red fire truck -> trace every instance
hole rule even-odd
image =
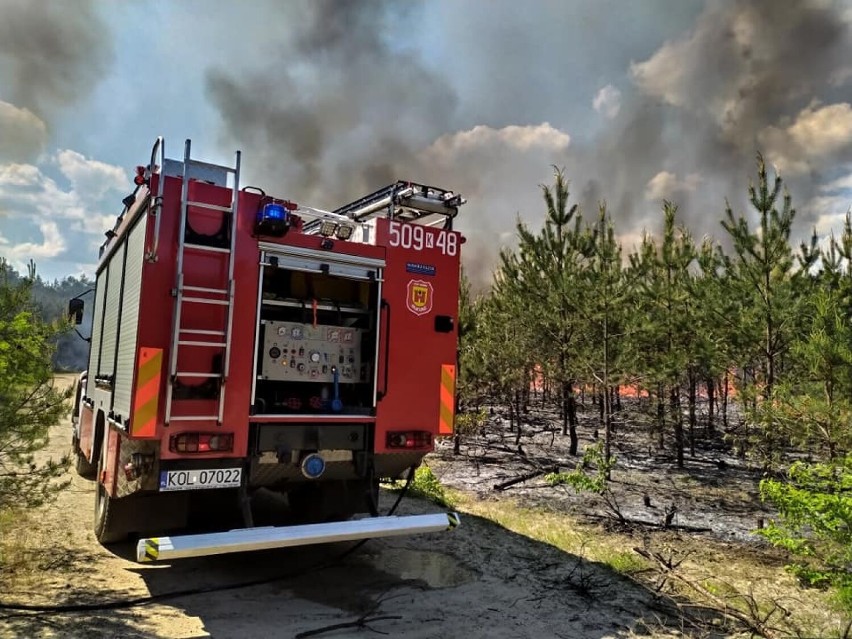
[[[134,533],[154,535],[138,541],[137,558],[143,561],[450,529],[459,523],[455,513],[401,517],[377,517],[378,480],[398,477],[420,464],[438,436],[453,432],[460,250],[464,239],[452,226],[463,199],[448,190],[401,181],[332,211],[317,210],[240,183],[240,152],[233,167],[194,160],[187,139],[182,161],[165,158],[163,138],[157,139],[148,165],[137,167],[134,189],[101,249],[97,271],[88,369],[79,382],[73,438],[79,474],[96,482],[95,533],[101,543],[117,542]],[[242,508],[242,529],[167,537],[164,532],[184,527],[192,509],[220,509],[229,504]],[[254,527],[251,497],[260,488],[285,496],[295,525]],[[68,308],[79,324],[83,302],[77,298]],[[351,519],[355,513],[370,513],[375,516]]]

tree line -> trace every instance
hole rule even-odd
[[[520,440],[522,408],[529,404],[531,389],[543,390],[543,400],[556,403],[572,455],[579,454],[577,401],[591,395],[598,409],[604,464],[610,464],[614,429],[629,427],[615,419],[625,388],[638,395],[648,446],[671,452],[679,467],[696,454],[696,441],[702,437],[724,440],[735,452],[770,470],[788,467],[794,456],[818,465],[795,465],[785,477],[767,476],[761,492],[778,507],[784,520],[766,533],[777,544],[800,549],[808,528],[834,508],[831,523],[837,536],[832,562],[846,566],[852,559],[852,506],[849,502],[852,434],[852,221],[847,213],[842,231],[820,242],[816,234],[796,247],[790,238],[796,211],[780,176],[769,174],[762,156],[758,156],[756,180],[747,188],[751,214],[736,213],[727,202],[719,223],[727,248],[713,238],[696,239],[679,220],[676,203],[663,202],[661,234],[645,233],[639,246],[626,255],[606,203],[601,203],[596,214],[587,218],[571,200],[565,174],[556,169],[553,184],[541,186],[546,215],[541,230],[517,222],[517,248],[502,250],[489,291],[475,296],[463,280],[460,319],[460,389],[462,406],[477,405],[486,399],[504,405]],[[846,581],[852,602],[852,580],[844,567]],[[804,487],[806,498],[790,496]]]
[[[77,277],[71,276],[51,281],[44,280],[37,272],[33,263],[26,274],[21,274],[10,264],[0,258],[0,273],[9,287],[26,286],[33,305],[33,310],[41,321],[49,323],[61,320],[66,316],[69,300],[94,288],[94,281],[83,275]],[[82,371],[87,367],[88,345],[74,330],[62,330],[53,337],[52,366],[55,371]],[[80,327],[80,334],[87,337],[91,334],[91,322],[93,303],[93,295],[85,296],[86,304],[83,323]]]

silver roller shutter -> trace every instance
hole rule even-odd
[[[133,377],[136,364],[138,318],[141,295],[142,273],[144,254],[147,216],[142,216],[130,232],[127,242],[124,289],[118,344],[117,367],[115,373],[114,400],[113,411],[125,419],[130,416]]]
[[[98,364],[101,347],[102,327],[102,317],[105,295],[106,279],[107,275],[106,270],[102,270],[97,276],[93,315],[92,331],[88,369],[88,375],[86,393],[86,397],[93,398],[96,386],[95,377],[97,373]]]
[[[113,254],[108,267],[109,275],[105,305],[103,332],[102,349],[98,374],[102,376],[110,376],[114,373],[116,342],[118,327],[118,319],[120,304],[120,293],[122,277],[122,270],[126,245],[123,243]]]

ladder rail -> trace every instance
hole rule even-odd
[[[226,334],[224,338],[225,346],[222,381],[219,391],[218,422],[221,426],[224,415],[224,399],[230,367],[234,306],[234,279],[237,221],[239,209],[239,189],[241,165],[241,152],[237,150],[235,155],[234,182],[232,196],[230,242],[230,249],[228,275],[228,298],[229,304],[227,314],[227,326],[225,330]]]
[[[344,216],[356,223],[365,222],[378,216],[386,215],[387,219],[414,222],[436,215],[441,216],[446,227],[451,228],[453,219],[457,216],[460,206],[467,202],[462,196],[447,189],[400,180],[375,192],[336,209],[331,214]],[[313,220],[304,224],[303,230],[309,233],[313,232],[320,226],[321,220]]]
[[[155,223],[152,242],[152,245],[146,253],[146,260],[150,262],[156,262],[158,258],[159,239],[162,214],[162,207],[165,179],[165,175],[162,170],[165,163],[165,144],[163,136],[159,136],[156,141],[152,149],[150,163],[147,169],[146,174],[150,185],[150,177],[159,169],[159,173],[157,193],[156,197],[151,205],[150,214],[155,217]],[[155,163],[159,159],[159,164]]]

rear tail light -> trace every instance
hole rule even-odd
[[[227,433],[206,433],[186,432],[170,436],[169,447],[170,452],[187,453],[228,452],[233,450],[233,434]]]
[[[400,449],[407,450],[431,448],[432,444],[432,433],[428,431],[392,431],[387,434],[386,446],[390,449]]]

